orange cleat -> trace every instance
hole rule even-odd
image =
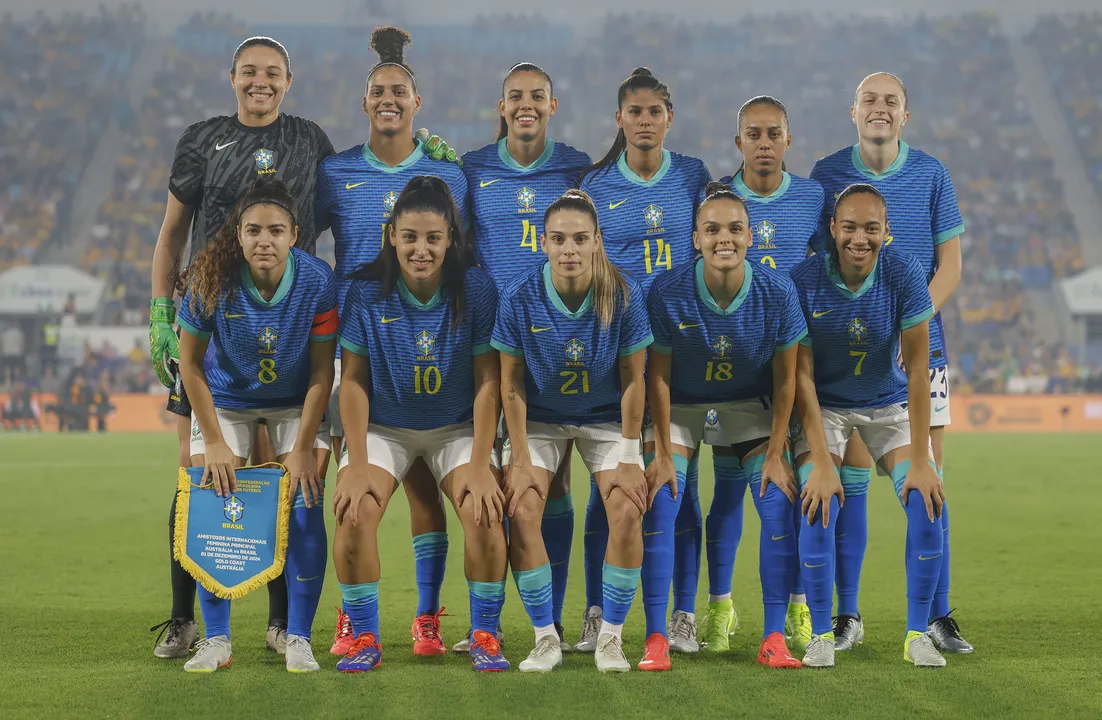
[[[789,669],[797,669],[803,666],[800,660],[792,656],[786,644],[783,633],[775,632],[766,637],[761,643],[757,659],[758,663],[772,668]]]
[[[414,640],[414,656],[434,656],[445,655],[447,651],[440,634],[440,617],[445,616],[442,611],[446,608],[442,607],[433,615],[422,615],[415,618],[411,629],[411,633]]]
[[[345,656],[355,641],[352,624],[349,616],[343,612],[342,608],[336,607],[338,614],[334,637],[334,641],[330,649],[330,654],[340,656]]]
[[[667,671],[671,669],[669,640],[660,633],[655,632],[646,639],[644,655],[637,668],[643,671]]]

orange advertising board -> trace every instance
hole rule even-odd
[[[165,410],[168,394],[122,393],[110,396],[110,402],[116,408],[107,418],[107,431],[175,431],[175,416]],[[53,394],[38,393],[35,397],[44,431],[57,431],[58,423],[56,414],[46,412],[46,408],[56,404],[56,398]],[[7,393],[0,393],[0,405],[6,405],[8,400]],[[92,430],[95,427],[93,419]]]

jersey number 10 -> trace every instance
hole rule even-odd
[[[428,366],[422,371],[421,366],[415,365],[413,367],[415,372],[414,385],[415,394],[421,394],[423,390],[426,394],[433,395],[438,393],[442,384],[441,375],[438,367],[434,365]]]

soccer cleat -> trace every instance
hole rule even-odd
[[[790,603],[786,612],[785,627],[785,633],[793,650],[800,654],[804,653],[811,638],[811,617],[809,608],[806,603]]]
[[[623,652],[621,639],[612,633],[605,633],[597,638],[596,646],[594,651],[596,667],[601,672],[626,672],[630,671],[630,665]]]
[[[357,636],[345,656],[337,662],[336,670],[347,673],[355,673],[366,672],[378,668],[381,664],[382,648],[375,635],[368,631]]]
[[[286,652],[286,628],[278,626],[269,626],[266,635],[266,644],[269,649],[282,655]]]
[[[638,665],[638,669],[644,671],[665,671],[670,670],[671,666],[670,656],[671,644],[661,633],[653,633],[646,639],[644,655]]]
[[[694,613],[689,613],[681,611],[674,611],[668,626],[668,649],[679,653],[697,653],[701,647],[697,641],[697,627]],[[653,638],[655,634],[650,636]]]
[[[573,646],[564,640],[564,629],[561,623],[556,622],[554,625],[556,630],[559,641],[560,651],[563,653],[568,653],[573,651]]]
[[[199,639],[198,627],[194,619],[173,618],[151,628],[150,632],[160,631],[155,644],[154,653],[155,657],[168,659],[186,657],[196,645]]]
[[[302,673],[317,671],[321,668],[314,658],[310,641],[305,637],[288,634],[286,638],[286,648],[285,659],[287,672]]]
[[[929,634],[937,648],[941,651],[960,654],[973,653],[974,647],[962,637],[959,627],[955,619],[951,617],[952,610],[950,613],[933,621],[928,628]]]
[[[443,616],[444,607],[441,607],[436,613],[431,615],[427,614],[419,616],[414,620],[411,631],[414,642],[414,656],[437,656],[446,654],[447,650],[441,638],[439,618]]]
[[[453,653],[461,654],[465,654],[469,653],[471,629],[469,628],[467,632],[460,641],[453,645],[451,649]],[[503,629],[499,626],[494,634],[499,643],[503,646]]]
[[[520,672],[549,672],[562,664],[562,652],[559,639],[553,636],[543,636],[536,644],[534,648],[526,659],[520,663],[519,668]]]
[[[731,600],[727,599],[719,602],[709,602],[709,608],[704,623],[704,627],[701,645],[711,652],[726,652],[730,646],[730,637],[734,635],[739,627],[738,617]]]
[[[789,669],[796,669],[801,667],[801,662],[791,654],[785,642],[784,634],[775,632],[764,638],[760,646],[757,658],[758,663],[772,668]]]
[[[510,663],[503,657],[500,644],[494,634],[480,630],[476,630],[471,633],[471,640],[469,652],[475,672],[502,672],[510,668]]]
[[[930,633],[923,633],[916,631],[909,631],[905,641],[904,658],[918,667],[928,667],[937,668],[946,666],[946,660],[938,651],[930,637]]]
[[[813,635],[807,646],[807,649],[802,661],[803,667],[813,667],[817,668],[834,667],[835,663],[835,639],[833,633],[827,633],[823,635]]]
[[[596,651],[599,632],[603,615],[601,607],[597,606],[592,606],[583,614],[583,626],[581,636],[579,640],[574,646],[575,652],[592,653]]]
[[[342,608],[336,607],[338,614],[333,643],[329,651],[333,655],[344,656],[351,647],[355,640],[355,636],[350,617],[344,612]]]
[[[232,647],[228,636],[223,635],[201,639],[197,645],[197,652],[184,666],[185,672],[204,673],[211,673],[232,663]]]
[[[833,633],[836,639],[835,650],[840,652],[850,650],[858,644],[862,643],[865,635],[862,618],[850,615],[840,615],[833,618]]]

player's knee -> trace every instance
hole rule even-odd
[[[533,489],[528,489],[521,496],[513,513],[510,518],[511,527],[521,532],[540,532],[545,503]]]
[[[614,488],[605,503],[610,532],[622,533],[631,532],[636,528],[641,527],[643,514],[635,503],[628,495],[618,488]]]

